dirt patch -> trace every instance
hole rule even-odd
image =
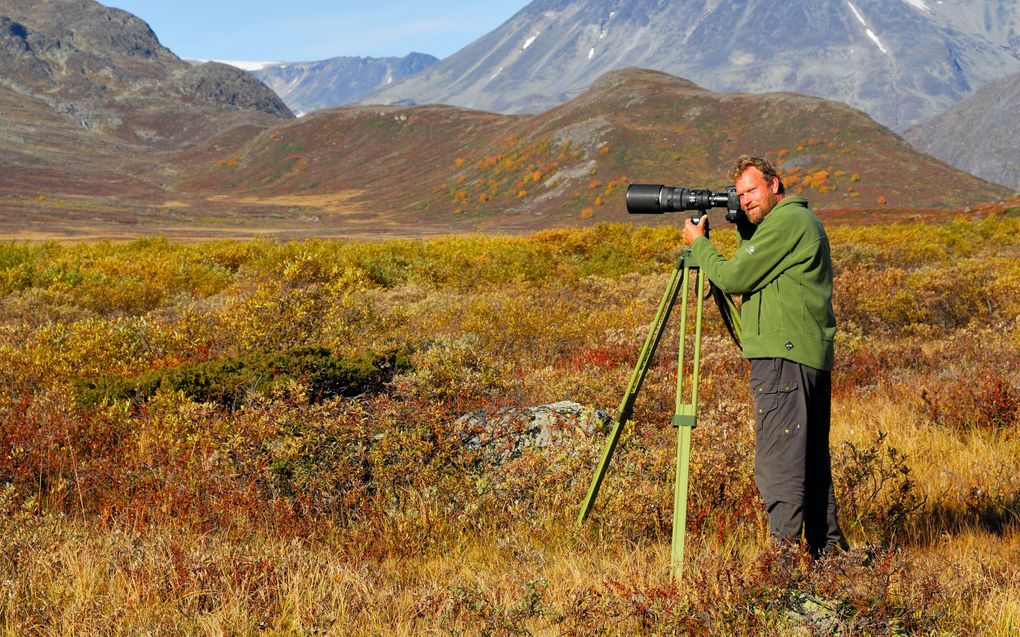
[[[238,202],[246,204],[311,208],[334,212],[345,210],[361,210],[364,204],[354,201],[364,194],[364,190],[348,190],[337,193],[306,195],[287,195],[268,197],[247,197],[237,198]],[[221,196],[208,198],[220,202],[227,200]]]

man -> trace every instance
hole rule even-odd
[[[831,381],[835,320],[832,308],[832,271],[828,239],[822,226],[801,196],[787,196],[777,171],[766,159],[741,155],[733,171],[734,184],[747,220],[738,221],[738,246],[733,258],[725,260],[705,236],[707,221],[697,224],[687,220],[682,235],[704,273],[722,292],[742,294],[741,323],[743,353],[751,365],[750,377],[756,421],[755,482],[765,502],[772,536],[781,541],[800,541],[802,531],[811,553],[816,556],[847,546],[837,521],[837,509],[832,483],[829,444]]]

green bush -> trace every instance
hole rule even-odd
[[[260,353],[211,361],[183,364],[176,367],[149,371],[130,378],[114,377],[85,378],[76,380],[76,402],[86,408],[122,400],[144,402],[159,390],[180,391],[196,402],[210,402],[233,408],[241,404],[250,390],[264,392],[289,381],[297,381],[306,385],[308,399],[315,402],[338,396],[353,396],[370,391],[379,391],[395,372],[409,370],[410,354],[402,349],[379,353],[367,352],[348,357],[336,357],[330,349],[315,347],[304,347],[269,353]]]

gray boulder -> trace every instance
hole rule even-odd
[[[577,438],[607,432],[613,420],[605,411],[569,401],[561,401],[556,403],[527,407],[508,407],[475,411],[460,417],[456,423],[466,446],[470,449],[481,450],[487,460],[495,464],[502,464],[519,457],[529,449],[542,449],[555,447]]]

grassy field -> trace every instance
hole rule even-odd
[[[0,244],[0,630],[6,635],[579,635],[678,634],[1015,635],[1020,624],[1020,218],[998,215],[941,222],[829,227],[836,270],[837,351],[832,442],[837,495],[852,551],[818,564],[770,545],[752,474],[753,436],[745,364],[710,308],[703,343],[700,426],[694,431],[686,573],[678,583],[668,575],[675,431],[670,425],[677,362],[675,325],[656,359],[592,516],[581,529],[573,523],[605,439],[566,424],[555,445],[507,454],[526,422],[481,445],[462,415],[569,400],[594,408],[616,407],[680,246],[678,229],[605,225],[511,237],[473,236],[366,243],[316,240],[292,241],[13,243]],[[790,611],[805,594],[826,607],[806,617]],[[723,251],[734,249],[731,231],[715,232]]]

